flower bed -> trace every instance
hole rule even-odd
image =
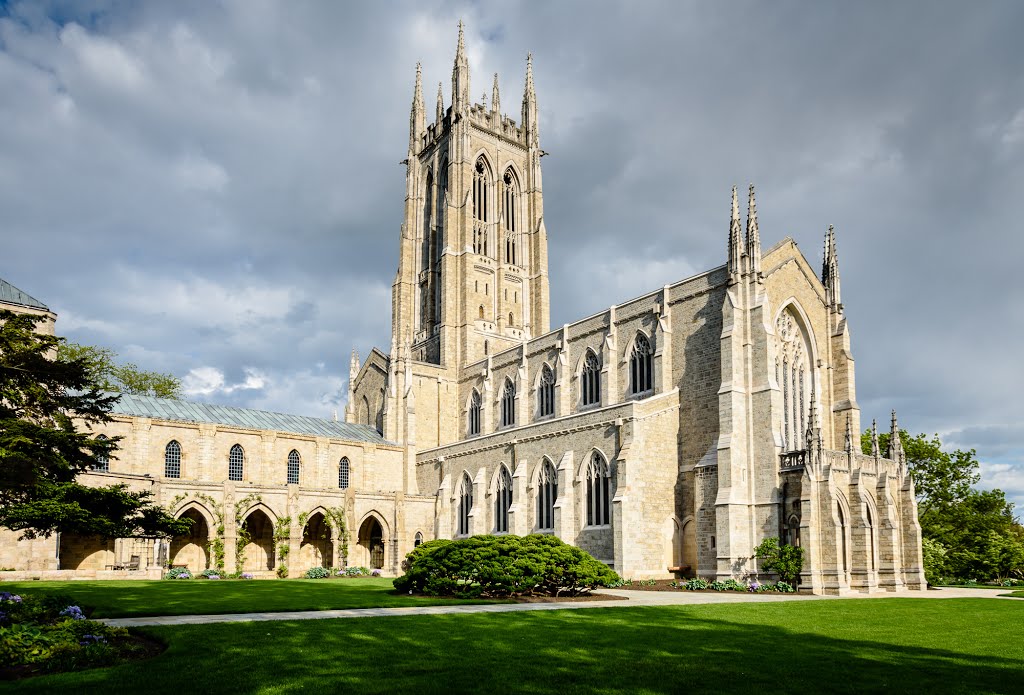
[[[11,679],[42,673],[77,670],[113,664],[128,659],[146,657],[162,650],[161,646],[128,634],[127,630],[88,620],[82,609],[71,598],[60,596],[25,596],[2,592],[0,596],[0,678]]]
[[[613,588],[632,590],[661,591],[704,591],[748,593],[795,593],[796,588],[785,582],[759,582],[755,581],[748,584],[732,579],[721,581],[711,581],[698,578],[680,581],[672,580],[623,580]]]

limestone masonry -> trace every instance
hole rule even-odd
[[[285,564],[293,577],[312,566],[367,565],[395,575],[405,554],[421,541],[490,533],[550,533],[589,552],[625,577],[767,578],[752,557],[756,544],[771,536],[806,549],[801,588],[823,594],[925,588],[913,482],[896,436],[888,452],[861,453],[851,334],[844,313],[834,231],[829,227],[820,277],[789,237],[762,251],[754,190],[749,188],[745,223],[734,188],[723,264],[552,331],[537,107],[532,60],[528,59],[519,121],[502,114],[497,74],[489,105],[470,102],[470,68],[460,27],[449,107],[439,86],[433,123],[428,123],[419,66],[410,116],[404,219],[392,297],[392,337],[387,351],[373,349],[362,363],[353,350],[345,423],[154,399],[124,399],[104,435],[124,437],[118,459],[84,477],[102,484],[117,481],[155,491],[161,504],[196,520],[189,538],[100,540],[63,537],[27,542],[0,535],[0,564],[38,576],[156,576],[162,563],[205,569],[222,553],[226,568],[268,573]],[[140,570],[113,570],[139,556]]]

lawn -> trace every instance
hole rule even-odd
[[[1001,594],[1001,596],[1004,596],[1016,598],[1024,598],[1024,591],[1016,591],[1006,594]]]
[[[40,594],[63,594],[75,599],[92,618],[135,617],[142,616],[266,612],[433,605],[468,602],[449,599],[435,599],[403,595],[394,591],[391,578],[363,578],[316,580],[187,580],[132,581],[0,582],[0,592]]]
[[[1024,603],[983,599],[867,599],[851,600],[567,610],[523,613],[423,616],[146,628],[146,632],[168,642],[169,650],[154,659],[105,669],[42,677],[6,685],[9,692],[144,693],[220,692],[247,693],[342,692],[594,692],[838,692],[1020,693],[1024,687],[1024,643],[1020,638]]]

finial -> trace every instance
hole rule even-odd
[[[742,253],[741,244],[741,224],[738,203],[738,195],[737,188],[734,184],[732,188],[732,206],[729,233],[728,246],[728,269],[730,274],[734,279],[738,279],[741,270],[740,266]]]
[[[893,409],[891,415],[891,425],[889,445],[887,457],[895,461],[902,462],[904,455],[898,422],[895,409]]]
[[[877,424],[875,418],[872,421],[871,438],[872,450],[872,454],[876,459],[880,456],[878,435],[877,430]]]
[[[528,94],[534,94],[533,70],[532,57],[532,52],[529,52],[527,58],[527,62],[526,83],[525,92]]]
[[[492,92],[492,111],[496,112],[500,112],[500,101],[498,77],[498,73],[494,73]]]
[[[444,116],[444,107],[443,100],[442,83],[438,82],[436,116],[436,123],[440,124]]]
[[[748,256],[749,269],[756,277],[760,277],[761,250],[755,195],[754,184],[749,184],[748,207],[748,214],[746,234],[746,252]]]
[[[848,413],[846,423],[845,442],[845,450],[848,452],[853,452],[852,416]]]
[[[833,225],[829,225],[825,240],[825,248],[822,275],[822,282],[825,287],[828,304],[833,311],[842,311],[837,251],[836,253],[835,234]]]

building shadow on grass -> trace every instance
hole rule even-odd
[[[984,636],[966,646],[930,613],[922,618],[919,606],[873,601],[879,611],[891,613],[877,638],[863,633],[874,629],[871,619],[851,631],[849,623],[863,615],[839,602],[755,610],[729,611],[727,607],[596,609],[541,612],[208,625],[148,630],[170,644],[169,650],[152,661],[16,684],[15,692],[52,692],[64,687],[81,692],[137,691],[151,693],[194,691],[246,693],[341,692],[588,692],[643,691],[656,693],[695,692],[966,692],[1019,693],[1024,682],[1024,661],[1018,639],[1011,645],[1024,612],[1009,611],[1003,624],[991,609],[968,607],[979,614]]]

